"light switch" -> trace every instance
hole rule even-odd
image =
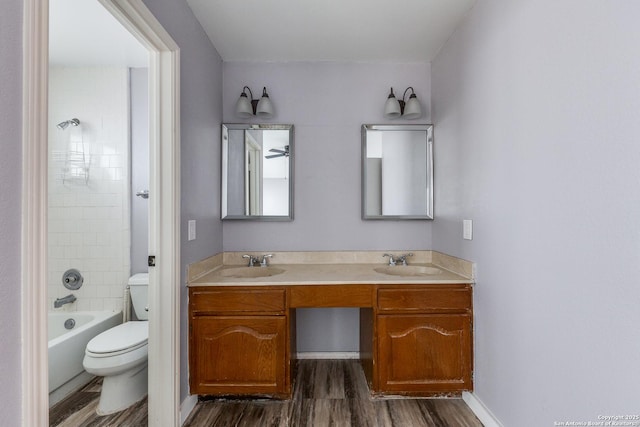
[[[189,220],[188,223],[188,239],[189,241],[197,239],[196,238],[196,220]]]
[[[467,240],[472,240],[473,234],[473,227],[472,220],[463,220],[463,238]]]

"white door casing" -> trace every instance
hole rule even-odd
[[[150,168],[149,253],[156,256],[156,267],[150,268],[149,305],[149,426],[175,426],[179,425],[180,261],[180,127],[179,47],[140,0],[98,0],[149,50],[149,126]],[[22,418],[24,426],[48,426],[47,343],[47,170],[48,72],[48,0],[25,0],[23,20],[23,103],[22,280]]]

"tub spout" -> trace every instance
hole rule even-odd
[[[59,308],[66,304],[68,304],[72,303],[76,301],[76,297],[72,294],[70,294],[66,296],[61,298],[57,298],[54,302],[54,308]]]

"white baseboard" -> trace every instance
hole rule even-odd
[[[500,422],[484,404],[474,393],[467,392],[463,392],[462,397],[465,402],[476,416],[482,423],[484,427],[503,427],[502,423]]]
[[[182,426],[195,407],[197,403],[198,399],[198,395],[188,395],[184,400],[180,406],[180,426]]]
[[[297,359],[359,359],[360,357],[359,352],[297,352]]]

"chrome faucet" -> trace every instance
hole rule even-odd
[[[263,256],[262,254],[262,259],[260,263],[260,266],[263,267],[268,267],[268,263],[267,258],[269,258],[273,257],[273,254],[264,254]]]
[[[248,267],[252,267],[256,266],[267,267],[268,263],[267,259],[273,257],[273,254],[266,254],[259,256],[255,256],[247,254],[245,254],[241,257],[248,259]],[[258,259],[261,257],[261,260]]]
[[[241,256],[243,257],[241,258],[245,258],[249,260],[248,263],[248,267],[251,267],[255,266],[260,265],[258,258],[252,255],[246,254],[245,254]]]
[[[383,257],[389,257],[389,266],[394,266],[396,265],[396,261],[394,257],[394,255],[385,253],[384,255],[383,253]]]
[[[66,296],[61,298],[57,298],[54,302],[54,308],[59,308],[66,304],[69,304],[75,302],[77,298],[72,294],[70,294]]]
[[[401,265],[406,266],[407,264],[406,258],[410,256],[413,256],[413,253],[409,253],[399,256],[395,256],[391,254],[383,254],[383,257],[389,257],[389,266],[394,266],[400,263]]]
[[[403,266],[406,266],[407,264],[406,258],[410,256],[413,256],[413,253],[407,253],[409,254],[404,254],[397,258],[396,262],[401,262]]]

